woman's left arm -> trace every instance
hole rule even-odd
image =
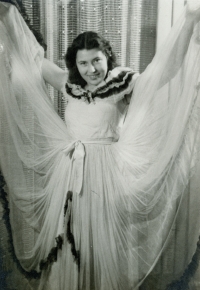
[[[185,24],[184,24],[179,36],[175,43],[173,51],[171,52],[171,56],[168,62],[164,73],[160,81],[160,88],[168,82],[175,76],[182,64],[185,56],[187,52],[192,35],[195,24],[200,20],[200,8],[196,8],[190,3],[193,1],[189,1],[186,8],[186,17]],[[198,3],[198,7],[200,6]]]
[[[68,77],[68,73],[67,72],[63,70],[55,64],[50,61],[46,59],[44,59],[42,65],[42,73],[44,80],[56,89],[60,91],[64,86],[67,81]]]

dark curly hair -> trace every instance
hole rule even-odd
[[[95,32],[91,31],[87,31],[78,35],[73,41],[72,45],[68,48],[66,53],[65,58],[66,65],[69,71],[69,81],[74,84],[81,85],[79,86],[84,87],[86,84],[85,80],[81,77],[81,76],[76,65],[76,58],[77,52],[78,50],[87,49],[87,50],[97,48],[103,52],[107,58],[108,70],[112,70],[113,68],[117,66],[116,59],[116,57],[109,42],[101,36]]]

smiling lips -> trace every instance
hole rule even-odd
[[[88,75],[88,77],[92,79],[96,79],[99,75],[100,74],[94,74],[92,75]]]

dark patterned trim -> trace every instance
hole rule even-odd
[[[8,236],[8,249],[11,258],[16,265],[21,274],[28,279],[39,279],[41,275],[41,273],[39,273],[33,270],[29,272],[23,269],[15,253],[13,242],[12,232],[11,228],[10,219],[10,212],[8,200],[6,191],[4,189],[6,183],[0,171],[0,201],[3,207],[3,220],[7,230]],[[5,252],[1,250],[1,255],[3,254],[6,255],[6,253]],[[6,276],[7,275],[4,271],[4,275]],[[3,260],[2,255],[0,258],[1,259]]]
[[[56,236],[56,245],[57,243],[56,247],[53,247],[50,252],[47,258],[43,260],[41,260],[40,264],[40,268],[41,272],[43,270],[47,270],[49,266],[53,264],[53,263],[57,261],[57,258],[58,250],[61,250],[62,248],[63,243],[63,239],[61,235],[60,234],[57,238]]]
[[[68,241],[71,245],[71,252],[74,257],[74,259],[75,263],[78,265],[78,269],[80,272],[80,251],[76,250],[75,243],[74,235],[72,234],[71,229],[70,222],[71,224],[71,216],[70,214],[69,219],[67,225],[67,239]]]
[[[74,98],[79,99],[83,97],[85,98],[90,102],[91,97],[93,99],[96,97],[103,99],[113,95],[119,94],[120,93],[128,88],[130,84],[135,73],[132,71],[121,71],[118,76],[113,78],[109,81],[108,80],[107,84],[105,79],[105,85],[102,86],[98,88],[93,92],[85,91],[84,89],[80,88],[79,94],[75,95],[73,92],[73,85],[66,83],[66,86],[65,84],[67,94],[68,94]]]
[[[197,242],[197,246],[195,254],[193,256],[191,261],[182,275],[179,280],[175,281],[174,281],[169,285],[167,286],[166,290],[188,290],[190,289],[189,284],[190,281],[194,276],[198,268],[200,259],[200,238],[199,236],[199,241]]]
[[[68,242],[71,244],[71,252],[74,257],[74,260],[77,265],[78,265],[78,269],[80,270],[80,253],[77,249],[76,251],[75,242],[74,236],[71,231],[71,212],[70,212],[67,224],[67,232],[66,234]],[[72,202],[72,198],[73,194],[72,191],[68,191],[65,205],[64,210],[64,214],[65,216],[68,208],[68,203],[69,201]]]
[[[67,196],[64,208],[64,215],[65,217],[68,207],[68,201],[71,201],[72,203],[72,195],[73,195],[72,191],[68,191],[67,194]]]

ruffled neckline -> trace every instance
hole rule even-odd
[[[94,101],[96,97],[102,99],[107,98],[111,96],[117,95],[122,93],[122,92],[126,93],[126,90],[130,88],[132,83],[133,83],[133,77],[135,73],[129,68],[121,67],[117,67],[111,71],[108,72],[108,75],[105,80],[100,83],[93,92],[87,90],[78,85],[67,82],[65,86],[67,94],[74,98],[79,99],[84,99],[82,100],[87,101],[90,103]]]

